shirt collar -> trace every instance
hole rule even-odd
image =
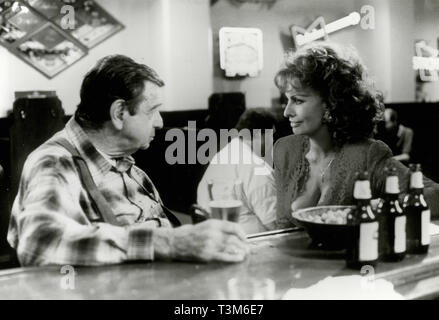
[[[95,181],[96,185],[100,184],[107,173],[113,168],[115,163],[107,156],[105,156],[99,151],[95,147],[90,140],[88,136],[82,128],[76,121],[73,116],[66,124],[66,132],[69,139],[74,145],[77,149],[86,162],[94,181]],[[130,156],[128,157],[134,161],[134,159]]]

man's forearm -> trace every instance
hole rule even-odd
[[[152,240],[154,256],[154,260],[172,260],[174,257],[172,246],[173,247],[174,234],[173,233],[174,229],[168,228],[158,228],[153,230],[152,236]]]

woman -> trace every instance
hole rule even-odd
[[[278,202],[277,217],[278,227],[282,228],[292,226],[291,211],[318,205],[353,205],[353,189],[356,172],[367,170],[370,174],[373,198],[383,195],[385,180],[385,167],[394,165],[398,171],[401,192],[406,192],[408,185],[408,168],[392,158],[391,150],[382,142],[371,139],[376,122],[381,119],[384,109],[381,93],[375,90],[363,64],[354,50],[326,42],[316,42],[303,47],[293,54],[287,56],[285,66],[275,77],[275,84],[289,98],[283,114],[289,119],[294,134],[278,140],[274,147],[274,160]],[[434,216],[439,216],[439,185],[424,177],[424,194]]]

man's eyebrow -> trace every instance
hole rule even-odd
[[[161,105],[162,107],[162,103],[160,103],[155,105],[149,110],[152,111],[160,107]]]

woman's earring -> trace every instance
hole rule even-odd
[[[333,120],[333,119],[328,110],[325,110],[325,112],[322,118],[322,123],[324,124],[328,124],[332,122]]]

